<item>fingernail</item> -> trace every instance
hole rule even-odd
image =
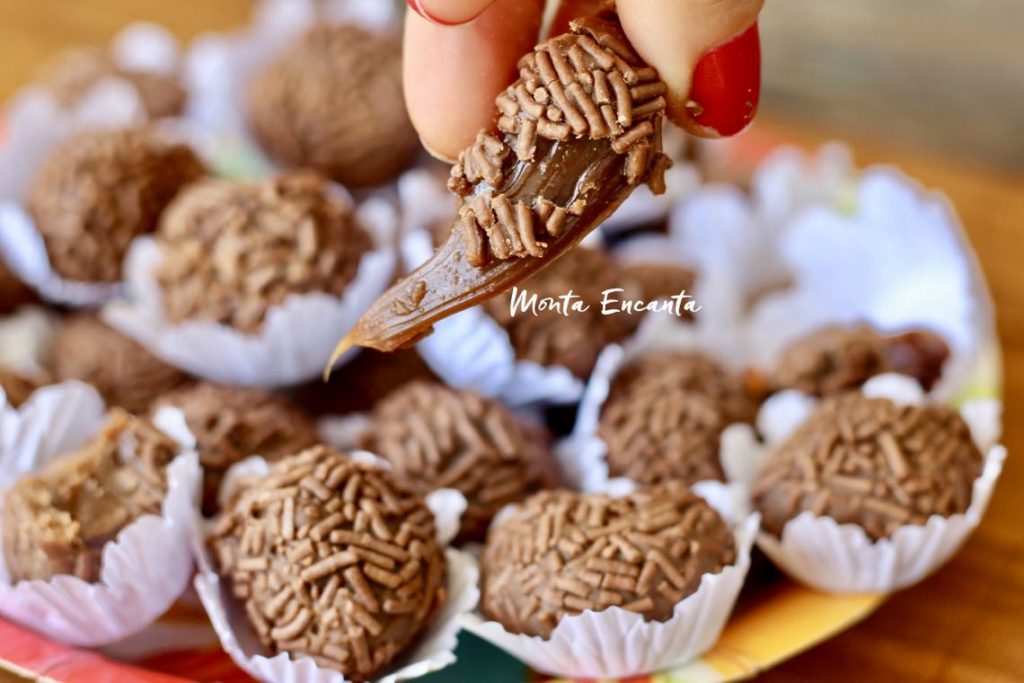
[[[454,26],[464,24],[472,21],[478,17],[487,7],[491,3],[481,1],[478,7],[472,6],[470,11],[465,13],[465,16],[454,17],[442,16],[436,9],[432,11],[430,7],[433,3],[428,0],[407,0],[408,6],[421,16],[433,23],[444,26]]]
[[[752,121],[758,106],[760,87],[760,48],[758,27],[756,21],[750,28],[727,42],[710,50],[700,59],[694,72],[689,99],[686,105],[690,117],[700,126],[714,131],[722,136],[729,136],[740,132]]]

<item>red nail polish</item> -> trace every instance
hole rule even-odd
[[[436,24],[444,26],[455,26],[471,22],[479,16],[486,9],[486,5],[476,14],[460,21],[452,21],[444,19],[431,13],[425,5],[423,0],[407,0],[407,5],[418,14],[429,21]]]
[[[751,27],[729,41],[707,52],[698,63],[693,76],[689,100],[686,105],[692,119],[702,127],[711,129],[724,137],[739,133],[752,121],[757,109],[760,90],[760,48],[758,27],[756,21]]]

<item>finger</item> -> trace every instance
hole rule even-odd
[[[534,47],[539,32],[543,9],[543,0],[496,0],[471,23],[452,27],[444,27],[430,22],[412,11],[407,12],[404,39],[403,74],[406,102],[412,122],[426,148],[437,157],[451,161],[474,140],[477,130],[494,126],[494,98],[516,78],[516,61]]]
[[[453,26],[469,22],[476,18],[489,6],[493,4],[494,0],[407,0],[409,7],[431,22],[446,26]]]
[[[752,120],[757,108],[760,88],[760,47],[756,19],[764,0],[617,0],[618,13],[624,29],[637,51],[657,69],[669,88],[668,114],[673,121],[691,133],[708,137],[733,134],[740,131]]]

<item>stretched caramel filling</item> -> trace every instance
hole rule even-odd
[[[573,21],[570,32],[546,41],[520,60],[520,78],[495,99],[497,134],[482,130],[452,169],[449,187],[459,198],[458,216],[448,239],[425,264],[380,296],[339,345],[334,358],[354,344],[390,352],[411,344],[429,334],[434,323],[511,288],[555,260],[603,222],[640,183],[648,183],[656,194],[664,191],[663,172],[672,163],[661,152],[661,127],[665,105],[665,86],[629,45],[614,15]]]

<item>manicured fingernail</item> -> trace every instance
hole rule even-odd
[[[691,118],[700,126],[714,131],[725,137],[740,132],[752,121],[758,106],[760,87],[760,50],[758,26],[755,22],[750,28],[727,42],[710,50],[701,58],[694,72],[689,99],[686,106]]]
[[[489,6],[490,2],[483,0],[477,3],[466,2],[467,10],[459,15],[454,16],[442,15],[434,6],[430,0],[407,0],[408,6],[427,20],[443,26],[453,26],[468,23],[475,19]]]

